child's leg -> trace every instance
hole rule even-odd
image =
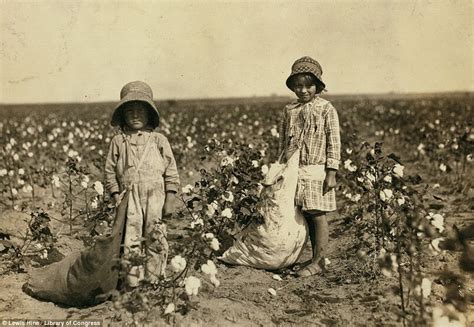
[[[298,273],[298,275],[304,277],[313,275],[321,272],[323,267],[328,245],[328,235],[329,233],[326,213],[318,211],[312,211],[304,213],[308,226],[312,250],[312,259],[308,265]]]
[[[157,223],[152,226],[148,226],[146,250],[147,258],[146,270],[145,274],[149,282],[153,283],[157,282],[160,276],[165,276],[165,272],[169,249],[168,242],[166,236],[166,225]]]
[[[326,257],[326,255],[328,244],[328,233],[329,235],[327,217],[326,213],[322,212],[311,214],[311,212],[308,216],[307,221],[312,221],[308,224],[312,226],[310,233],[313,255],[312,262],[318,262]]]
[[[141,255],[141,242],[139,241],[142,236],[143,224],[143,216],[138,196],[136,190],[132,190],[128,200],[127,217],[125,224],[124,247],[124,255],[133,257]],[[143,278],[144,272],[143,266],[131,266],[125,279],[127,286],[132,287],[137,287]]]
[[[146,202],[144,206],[145,210],[145,231],[144,235],[147,240],[146,243],[146,247],[147,261],[145,275],[148,281],[152,283],[157,282],[160,276],[164,276],[168,255],[169,247],[166,236],[166,225],[161,222],[161,218],[164,201],[164,194],[158,191],[154,191],[146,194],[152,194],[145,199]],[[158,188],[159,185],[155,187]]]

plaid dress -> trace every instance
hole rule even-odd
[[[286,162],[291,155],[296,149],[300,148],[300,166],[309,165],[323,165],[327,168],[338,170],[340,161],[340,147],[341,149],[339,122],[337,112],[330,102],[319,97],[315,97],[312,101],[306,103],[294,102],[285,106],[280,120],[279,131],[280,136],[279,143],[279,153],[282,161]],[[301,206],[304,211],[314,210],[325,211],[332,211],[336,210],[335,190],[333,189],[323,196],[323,180],[317,180],[299,177],[295,200],[296,205]]]

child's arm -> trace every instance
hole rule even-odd
[[[174,211],[176,200],[176,194],[177,194],[180,182],[179,181],[179,176],[175,159],[170,145],[166,137],[163,137],[161,144],[163,157],[167,163],[164,175],[165,190],[166,194],[165,201],[163,208],[163,216],[170,215]]]
[[[119,154],[119,147],[115,136],[111,141],[108,152],[105,165],[105,186],[110,195],[114,197],[114,200],[117,200],[120,190],[119,185],[116,174],[116,166]]]
[[[326,168],[329,169],[338,170],[340,162],[340,152],[341,148],[340,133],[339,121],[337,111],[333,106],[329,104],[329,109],[325,121],[326,143]]]
[[[336,177],[336,170],[332,169],[327,169],[326,172],[326,176],[323,185],[323,195],[324,195],[332,189],[336,187],[337,186]]]
[[[278,128],[279,138],[277,160],[280,159],[285,147],[286,137],[286,126],[287,122],[286,111],[286,107],[281,115]]]
[[[170,145],[166,137],[163,137],[160,147],[162,148],[162,154],[166,164],[167,165],[163,176],[164,177],[165,189],[166,192],[172,192],[177,193],[180,185],[179,176],[175,159]]]
[[[336,178],[336,171],[338,170],[340,162],[340,150],[341,146],[340,135],[339,121],[337,111],[331,104],[325,121],[325,129],[327,141],[326,144],[326,177],[323,186],[323,195],[325,194],[337,185]]]

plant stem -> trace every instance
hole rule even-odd
[[[73,218],[72,216],[73,212],[72,187],[72,181],[71,176],[72,175],[68,174],[69,182],[69,194],[68,192],[69,200],[69,221],[70,233],[72,236],[72,222]]]
[[[33,208],[35,208],[35,193],[33,179],[31,175],[29,174],[28,176],[30,186],[31,184],[32,190],[32,198]]]
[[[397,242],[396,240],[397,248],[397,258],[398,270],[397,268],[398,276],[398,280],[400,292],[401,305],[402,311],[402,318],[403,326],[406,326],[406,311],[404,297],[403,279],[401,261],[401,237],[400,218],[398,223],[397,230]]]
[[[85,197],[86,213],[86,219],[89,220],[89,207],[87,195],[87,189],[85,192]]]

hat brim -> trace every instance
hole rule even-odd
[[[297,72],[290,74],[288,78],[286,80],[286,86],[291,90],[292,90],[289,84],[290,79],[294,76],[300,74],[309,74],[313,75],[316,79],[316,80],[320,82],[323,87],[324,90],[326,87],[325,83],[312,72],[308,71],[306,72]]]
[[[129,92],[126,96],[122,98],[120,102],[115,106],[114,112],[112,116],[111,123],[112,126],[118,126],[123,123],[122,118],[123,105],[127,103],[136,101],[143,102],[148,104],[154,117],[151,122],[154,128],[158,127],[159,121],[160,116],[157,108],[153,101],[151,101],[149,97],[142,93],[138,92]]]

